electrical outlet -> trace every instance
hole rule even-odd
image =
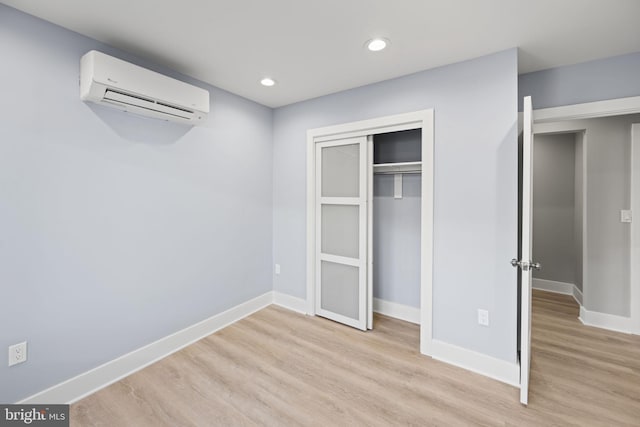
[[[280,264],[275,264],[275,274],[278,275],[279,275],[281,271],[281,267]]]
[[[12,366],[21,363],[26,362],[27,358],[27,342],[25,341],[8,347],[8,366]]]
[[[620,213],[620,221],[623,223],[631,223],[632,221],[632,211],[630,210],[621,210]]]
[[[478,323],[481,325],[485,326],[489,326],[489,314],[488,310],[478,309]]]

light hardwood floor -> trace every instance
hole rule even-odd
[[[553,425],[606,426],[640,425],[640,338],[583,326],[577,319],[577,306],[570,297],[542,292],[534,292],[532,370],[530,404],[526,409],[518,403],[518,389],[420,355],[418,349],[418,326],[383,316],[375,316],[374,330],[366,333],[320,318],[310,318],[273,305],[223,330],[72,405],[71,426],[233,426],[256,425],[280,426],[403,425],[428,426],[480,425],[543,426]]]

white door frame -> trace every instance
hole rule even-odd
[[[563,131],[584,130],[570,124],[551,124],[550,122],[568,121],[640,113],[640,96],[638,96],[556,107],[534,110],[533,114],[534,122],[534,134],[558,130]],[[631,224],[631,239],[630,311],[631,333],[640,334],[640,268],[634,267],[640,259],[639,241],[640,237],[640,201],[638,197],[633,198],[633,190],[640,188],[640,177],[632,172],[631,181],[631,209],[636,211],[636,219]],[[640,143],[634,142],[632,137],[632,144],[636,149],[632,151],[631,160],[632,170],[638,170],[640,163]],[[586,137],[584,143],[584,168],[586,172]],[[586,208],[584,212],[584,226],[586,226]],[[583,274],[583,281],[587,281],[588,277]],[[587,200],[585,196],[583,202],[586,207]],[[585,179],[585,190],[587,184]],[[587,237],[585,232],[583,238]]]
[[[630,312],[633,331],[636,334],[640,335],[640,223],[640,195],[637,194],[640,192],[640,124],[632,124],[631,149],[631,183],[630,187],[631,193],[631,208],[633,216],[631,226],[631,273],[630,277],[631,281],[630,296],[631,308]]]
[[[432,285],[433,277],[433,211],[434,189],[434,109],[382,117],[360,121],[307,130],[307,275],[306,280],[307,314],[315,316],[315,291],[316,223],[315,206],[316,196],[315,179],[316,173],[315,144],[328,140],[358,136],[365,136],[412,129],[422,129],[422,164],[421,185],[422,189],[421,208],[421,271],[420,332],[420,350],[422,354],[432,355],[432,323],[433,301]]]
[[[632,97],[607,100],[548,108],[534,110],[533,113],[534,124],[549,122],[569,120],[575,120],[640,113],[640,96]]]

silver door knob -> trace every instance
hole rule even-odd
[[[519,261],[518,260],[514,258],[510,262],[513,267],[520,267],[523,271],[534,270],[540,270],[541,268],[541,264],[537,262]]]
[[[520,267],[522,271],[528,271],[530,266],[528,261],[519,261],[515,258],[511,260],[511,265],[514,267]]]
[[[529,269],[530,263],[526,261],[519,261],[515,258],[511,260],[511,265],[514,267],[519,267],[524,269],[525,270]]]

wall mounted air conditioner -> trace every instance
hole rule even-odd
[[[209,92],[203,89],[124,61],[94,50],[84,54],[81,60],[81,67],[80,90],[82,100],[110,106],[125,111],[156,118],[194,125],[206,119],[209,112]]]

